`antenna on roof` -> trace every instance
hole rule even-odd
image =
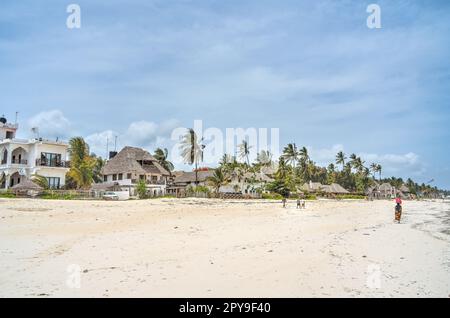
[[[35,138],[38,139],[39,139],[39,128],[37,127],[32,127],[31,130],[34,135],[35,133]]]
[[[106,142],[106,158],[109,158],[109,138],[107,135]]]
[[[115,139],[114,151],[116,152],[117,150],[117,140],[118,136],[116,134]]]
[[[19,112],[17,111],[16,110],[15,117],[15,124],[19,123],[18,122],[18,116]]]

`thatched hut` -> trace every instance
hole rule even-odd
[[[35,197],[42,193],[44,189],[40,186],[32,181],[28,179],[24,179],[18,184],[17,184],[11,188],[11,191],[17,196],[22,196]]]

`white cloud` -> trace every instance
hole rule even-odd
[[[41,137],[46,138],[64,138],[70,135],[71,128],[71,124],[69,120],[65,117],[61,110],[53,110],[41,112],[29,119],[27,124],[29,129],[36,127],[39,129],[39,133]]]
[[[100,156],[105,157],[107,146],[107,140],[109,140],[109,149],[110,151],[114,149],[115,138],[117,135],[117,149],[118,151],[125,146],[130,146],[146,148],[147,150],[152,151],[157,147],[169,147],[168,143],[170,143],[169,137],[173,129],[179,126],[179,121],[175,119],[171,119],[160,123],[145,121],[132,122],[124,132],[118,132],[111,130],[93,133],[85,138],[86,142],[90,145],[91,152],[95,153]]]
[[[376,163],[382,165],[382,173],[384,176],[411,177],[415,177],[423,175],[426,171],[426,167],[417,154],[412,152],[409,152],[404,154],[387,154],[365,153],[355,153],[360,157],[361,157],[367,167],[372,163]],[[335,163],[335,159],[337,152],[344,151],[348,157],[351,152],[345,152],[344,146],[341,144],[337,144],[329,148],[322,148],[316,149],[312,147],[307,147],[311,158],[321,166],[326,166],[331,163]]]

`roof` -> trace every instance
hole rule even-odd
[[[348,191],[340,185],[336,183],[332,183],[331,185],[323,186],[322,189],[323,191],[331,193],[344,194],[349,193],[349,191]],[[324,189],[326,186],[326,190]]]
[[[39,191],[43,190],[43,188],[37,184],[32,181],[28,179],[24,179],[18,184],[17,184],[10,189],[15,190],[34,190]]]
[[[116,156],[108,161],[102,169],[102,174],[107,175],[121,173],[151,174],[155,174],[170,175],[170,173],[163,167],[159,163],[149,152],[145,150],[140,148],[126,146]],[[143,162],[142,166],[138,161]]]
[[[381,191],[390,191],[392,190],[392,186],[388,183],[384,183],[378,187],[378,190]]]
[[[408,193],[410,192],[409,188],[405,185],[403,184],[400,188],[399,190],[404,193]]]
[[[317,182],[308,182],[310,183],[305,183],[299,188],[304,191],[311,192],[320,191],[323,186],[321,183]]]
[[[183,173],[176,176],[174,182],[175,183],[184,183],[195,182],[196,180],[196,176],[195,172],[183,172]],[[198,182],[205,182],[207,178],[213,176],[214,170],[210,170],[208,171],[198,171]]]

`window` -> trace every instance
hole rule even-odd
[[[119,174],[118,175],[118,180],[123,180],[123,174],[121,173]]]
[[[139,176],[140,180],[145,180],[145,175],[141,175]]]
[[[41,155],[41,163],[42,165],[47,166],[56,167],[61,166],[61,154],[51,153],[42,152]]]
[[[156,176],[152,176],[151,178],[152,182],[157,182],[158,181],[158,177]]]
[[[117,180],[117,174],[113,174],[112,176],[112,180],[115,181]]]
[[[49,188],[54,189],[59,189],[60,187],[60,178],[58,177],[47,177],[48,185],[49,183]]]
[[[130,173],[127,174],[127,179],[132,179],[132,174]]]
[[[107,182],[108,177],[109,176],[105,175],[103,177],[104,182]]]

